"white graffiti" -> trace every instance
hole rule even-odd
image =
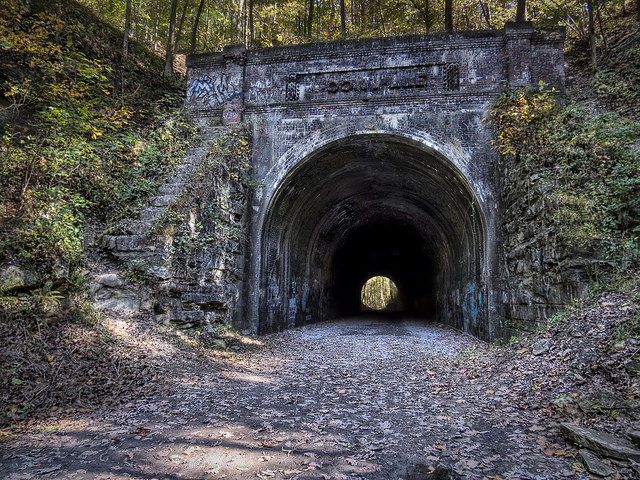
[[[268,103],[271,98],[272,81],[268,78],[255,80],[250,83],[249,97],[248,101],[251,103],[261,104],[262,103]]]
[[[240,96],[240,94],[228,80],[224,74],[214,79],[209,74],[194,80],[189,86],[187,92],[187,97],[189,102],[193,102],[197,101],[204,102],[209,102],[214,101],[218,104],[223,104]]]

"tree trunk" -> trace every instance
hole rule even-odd
[[[491,22],[491,18],[489,8],[489,6],[484,4],[481,0],[479,0],[480,6],[488,28],[493,29]]]
[[[249,33],[249,48],[253,48],[255,39],[254,30],[254,22],[253,13],[254,1],[252,0],[248,0],[248,5],[249,13],[248,11]]]
[[[173,74],[173,50],[175,38],[175,26],[177,7],[178,0],[172,0],[170,16],[169,23],[169,28],[166,52],[165,66],[164,71],[165,77],[171,77]]]
[[[452,4],[453,0],[445,0],[445,27],[446,31],[450,32],[453,31],[453,19]]]
[[[343,40],[346,39],[346,21],[345,4],[345,0],[340,0],[340,8],[341,30],[341,37]]]
[[[517,0],[516,18],[515,19],[516,22],[524,22],[526,19],[526,0]]]
[[[245,4],[244,0],[239,0],[238,10],[238,14],[236,26],[237,31],[238,39],[241,43],[245,43]]]
[[[139,1],[136,0],[133,5],[132,26],[133,34],[134,38],[140,41],[141,37],[141,29],[139,11]]]
[[[597,67],[597,58],[596,45],[595,26],[593,8],[593,0],[587,0],[588,15],[589,23],[589,39],[591,54],[592,65],[595,70]]]
[[[228,10],[225,10],[223,18],[222,32],[221,39],[221,47],[225,45],[226,41],[226,32],[228,16]],[[205,31],[208,31],[208,27],[207,30]]]
[[[123,38],[122,50],[122,54],[123,60],[127,58],[128,54],[128,47],[129,39],[131,24],[131,20],[132,0],[127,0],[125,12],[125,20]]]
[[[386,35],[386,28],[384,14],[382,6],[382,2],[379,0],[378,3],[378,8],[381,22],[382,32],[385,37]]]
[[[184,22],[186,15],[186,14],[190,0],[185,0],[184,6],[178,26],[176,34],[175,47],[175,51],[178,51],[178,46],[182,37],[182,34]]]
[[[56,0],[56,21],[61,22],[62,13],[61,0]],[[56,44],[60,45],[61,43],[60,33],[60,29],[56,26],[55,36],[55,40]]]
[[[415,7],[420,11],[422,10],[423,14],[423,18],[425,27],[425,33],[427,34],[430,32],[431,24],[430,0],[424,0],[424,8],[422,9],[418,9],[416,4],[414,4],[414,8]]]
[[[354,1],[356,0],[350,0],[350,18],[352,22],[352,26],[353,26],[354,12],[355,8],[354,7]]]
[[[158,50],[159,28],[160,6],[160,0],[156,0],[156,7],[155,11],[156,15],[155,16],[154,27],[153,40],[154,52]]]
[[[314,10],[315,0],[309,0],[309,10],[307,24],[307,34],[310,40],[312,38],[313,34],[313,22]]]
[[[596,13],[597,15],[597,20],[600,31],[600,33],[602,40],[602,50],[603,52],[607,52],[608,48],[605,29],[603,28],[602,17],[601,13],[602,9],[598,9]]]
[[[191,41],[189,53],[193,54],[196,50],[197,36],[198,26],[200,19],[205,0],[200,0],[200,1],[194,22],[192,29],[191,36]]]

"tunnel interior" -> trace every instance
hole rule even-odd
[[[336,141],[314,152],[301,161],[280,183],[269,204],[262,234],[260,332],[276,331],[312,322],[347,316],[356,316],[362,313],[361,293],[364,282],[376,275],[388,276],[398,287],[398,299],[396,313],[445,323],[481,336],[486,325],[485,264],[485,229],[482,209],[469,183],[454,165],[440,154],[413,140],[387,135],[360,135]]]
[[[332,292],[328,292],[334,303],[336,316],[354,316],[363,311],[360,295],[363,286],[368,279],[378,275],[390,278],[398,288],[398,301],[391,313],[404,313],[425,318],[434,318],[436,311],[436,266],[433,253],[414,226],[399,221],[393,215],[385,218],[374,219],[351,232],[337,245],[331,267],[331,284]]]

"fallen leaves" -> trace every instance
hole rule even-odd
[[[84,447],[74,460],[94,466],[98,459],[89,452],[104,451],[103,464],[116,461],[109,453],[111,444],[121,453],[117,461],[137,466],[146,457],[153,458],[158,478],[181,471],[208,472],[216,478],[288,478],[307,475],[314,478],[373,477],[383,468],[405,468],[408,456],[418,451],[430,472],[451,469],[464,478],[529,478],[537,468],[547,472],[572,472],[572,451],[554,436],[552,392],[566,387],[565,364],[547,355],[518,355],[513,347],[490,349],[479,344],[474,347],[480,354],[471,361],[424,355],[426,348],[464,350],[472,340],[442,333],[444,340],[395,335],[367,335],[343,334],[329,326],[317,326],[318,336],[306,337],[312,329],[275,335],[278,343],[260,355],[224,363],[225,373],[216,372],[212,364],[204,363],[207,373],[197,369],[176,377],[158,393],[127,406],[114,406],[110,424],[95,432],[96,443],[108,440],[99,447]],[[578,390],[566,389],[570,402]],[[180,363],[175,370],[185,369]]]
[[[128,434],[132,435],[136,435],[141,437],[145,437],[152,431],[148,428],[140,426],[135,429],[128,432]]]
[[[573,457],[576,455],[569,450],[568,450],[561,446],[556,444],[552,444],[544,447],[543,449],[543,453],[548,456],[552,456],[554,455],[558,456]]]

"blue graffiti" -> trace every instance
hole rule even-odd
[[[479,319],[480,307],[482,299],[482,296],[479,290],[476,296],[476,283],[472,283],[467,287],[467,291],[465,297],[466,302],[465,309],[470,319],[473,324],[477,324]]]
[[[236,99],[241,98],[242,93],[237,91],[224,74],[217,78],[206,75],[201,78],[195,79],[189,86],[187,90],[187,97],[190,102],[197,101],[209,102],[214,101],[219,104]]]
[[[297,314],[297,301],[295,295],[295,293],[292,293],[292,295],[289,301],[289,309],[288,316],[290,323],[293,323]]]

